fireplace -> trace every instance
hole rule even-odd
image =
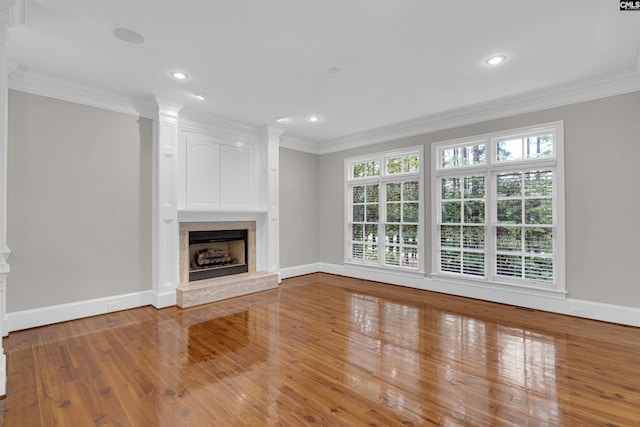
[[[251,273],[256,271],[256,223],[252,221],[221,221],[217,222],[180,222],[180,284],[201,283],[210,279],[215,279],[245,273]]]
[[[240,230],[213,230],[189,231],[189,282],[248,272],[248,229]]]
[[[176,291],[177,305],[181,308],[222,300],[278,287],[278,273],[262,271],[256,271],[256,221],[230,221],[190,222],[180,222],[180,282]]]

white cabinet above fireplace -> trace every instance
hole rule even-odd
[[[256,174],[256,168],[263,156],[261,146],[248,142],[223,140],[214,136],[182,130],[179,135],[178,174],[178,210],[211,210],[238,211],[259,209],[259,170]]]

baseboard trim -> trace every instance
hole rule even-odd
[[[139,292],[119,295],[58,305],[13,312],[7,314],[7,333],[20,330],[52,324],[87,317],[149,305],[154,302],[154,294],[150,291]],[[175,292],[174,294],[174,305],[175,303]]]
[[[468,285],[423,277],[418,277],[344,265],[339,265],[327,263],[318,263],[318,272],[322,272],[409,287],[511,305],[524,307],[582,318],[640,327],[640,308],[603,303],[571,298],[561,298],[541,295],[525,292],[519,289],[496,289],[479,284],[475,285]],[[312,273],[306,268],[307,273]]]
[[[280,269],[280,278],[284,279],[304,275],[314,273],[322,271],[321,270],[322,263],[314,263],[308,264]]]
[[[405,275],[392,272],[374,270],[361,267],[320,262],[280,269],[281,279],[320,272],[380,282],[506,304],[524,307],[578,317],[640,327],[640,308],[602,303],[572,298],[562,298],[542,296],[516,290],[490,288],[480,285],[468,285],[413,275]],[[149,305],[159,308],[174,306],[176,302],[176,291],[157,295],[150,290],[46,307],[7,313],[5,333],[57,323],[92,316]],[[0,377],[0,390],[2,385]]]
[[[175,289],[171,290],[172,291],[161,293],[152,293],[152,299],[150,303],[152,305],[157,309],[164,308],[176,305],[177,299],[177,293]]]

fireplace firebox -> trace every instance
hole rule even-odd
[[[204,231],[190,231],[188,240],[189,246],[189,282],[249,272],[248,230],[206,230]]]

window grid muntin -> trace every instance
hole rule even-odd
[[[508,163],[522,161],[527,161],[537,159],[547,159],[556,157],[555,140],[556,142],[556,134],[555,130],[545,130],[547,131],[530,132],[507,135],[500,137],[491,138],[491,156],[494,163]],[[549,137],[551,140],[551,150],[547,155],[531,156],[530,151],[527,145],[528,140],[541,137]],[[521,157],[510,159],[500,159],[499,144],[505,142],[511,142],[519,140]]]
[[[389,155],[383,157],[384,171],[384,175],[392,175],[396,176],[400,174],[411,173],[419,173],[420,157],[418,153],[411,153],[407,154]],[[399,167],[401,171],[396,171],[390,170],[390,166],[394,167]]]
[[[369,179],[380,176],[380,171],[381,165],[379,159],[373,158],[369,158],[367,159],[361,159],[357,161],[353,161],[349,163],[349,173],[348,180]],[[362,173],[357,172],[361,169]]]
[[[488,155],[486,141],[471,141],[463,144],[458,144],[442,147],[437,150],[437,169],[457,169],[463,167],[472,167],[480,165],[486,165],[488,161]]]
[[[556,173],[555,168],[551,167],[538,168],[533,167],[526,169],[520,168],[500,171],[493,173],[492,185],[496,202],[496,216],[493,221],[494,225],[494,250],[496,257],[496,261],[494,265],[494,273],[496,277],[518,278],[527,281],[534,281],[548,283],[556,283],[556,262],[557,254],[553,235],[556,228],[557,209],[556,196]],[[551,221],[544,223],[531,223],[528,219],[527,201],[535,201],[538,200],[551,201]],[[551,233],[551,251],[547,252],[527,250],[527,234],[537,229],[545,230]],[[546,190],[544,195],[527,195],[527,181],[527,176],[535,175],[546,176],[551,175],[550,189]],[[520,202],[519,222],[505,222],[500,220],[500,201]],[[519,194],[511,194],[505,195],[499,193],[499,177],[519,175]],[[519,235],[518,248],[506,249],[500,245],[500,230],[517,230]],[[538,263],[550,263],[551,274],[542,271],[536,275],[529,274],[533,260],[538,260]],[[513,261],[513,266],[506,266],[507,259]],[[515,271],[515,265],[519,268],[519,275]],[[547,178],[541,181],[546,182]]]
[[[385,237],[384,248],[383,264],[388,266],[403,267],[415,269],[419,268],[419,254],[418,250],[420,237],[419,232],[419,225],[420,211],[419,202],[420,182],[416,179],[405,179],[386,183],[385,188],[385,210],[386,212],[385,221],[381,222]],[[400,216],[398,221],[389,221],[389,204],[398,204],[400,208],[399,211]],[[405,194],[407,191],[406,184],[417,184],[417,198],[406,198]],[[399,185],[400,193],[399,200],[389,200],[389,186]],[[407,218],[405,206],[416,204],[416,210],[415,217]],[[389,230],[398,226],[398,234],[390,237]],[[413,238],[407,235],[408,231],[415,227],[415,237]],[[389,262],[391,257],[396,253],[397,263]]]
[[[356,259],[365,262],[378,260],[378,249],[379,229],[377,226],[380,213],[379,210],[379,202],[380,192],[378,183],[369,182],[351,186],[349,192],[351,202],[349,228],[351,232],[349,237],[350,259]],[[370,206],[377,208],[377,217],[376,221],[369,221],[373,218],[368,214]],[[356,239],[357,235],[361,235],[361,239]],[[375,194],[377,189],[377,197]]]
[[[481,174],[469,174],[465,173],[457,175],[448,174],[438,179],[438,236],[438,266],[441,272],[468,275],[476,277],[485,277],[487,256],[485,255],[486,241],[482,240],[482,247],[475,247],[468,243],[471,230],[476,229],[482,229],[482,237],[486,236],[487,213],[486,208],[487,177],[485,173]],[[480,203],[483,208],[483,220],[479,222],[468,222],[466,212],[467,203]],[[468,184],[476,181],[482,181],[482,194],[473,194],[468,191]],[[453,213],[458,208],[458,213],[453,219],[459,221],[451,221],[443,217],[446,205],[451,205]],[[456,241],[457,245],[443,244],[443,237],[442,232],[445,228],[450,231],[447,242],[457,235]],[[446,268],[440,268],[443,264]]]
[[[353,245],[360,242],[354,242],[352,234],[347,235],[347,261],[361,263],[377,264],[384,267],[414,270],[420,270],[422,264],[420,260],[421,246],[421,220],[422,215],[420,209],[422,202],[423,189],[421,188],[422,176],[420,163],[422,162],[422,147],[383,153],[378,155],[353,159],[347,159],[347,188],[348,206],[347,232],[352,233],[353,223],[353,188],[359,185],[376,183],[380,185],[379,219],[378,238],[376,242],[378,253],[378,260],[376,261],[353,257]],[[418,185],[418,200],[403,200],[401,207],[401,222],[393,222],[389,225],[400,225],[399,245],[391,243],[388,245],[380,244],[380,238],[387,239],[386,234],[387,203],[382,201],[386,199],[386,184],[391,183],[405,183],[415,181]],[[354,177],[353,170],[354,165],[366,162],[376,161],[380,161],[380,176]],[[417,262],[402,263],[398,265],[390,265],[385,263],[385,253],[387,247],[397,247],[401,254],[407,254]],[[386,164],[388,160],[400,157],[404,159],[413,157],[414,167],[403,165],[403,169],[399,172],[393,172],[388,173]],[[416,222],[402,221],[402,217],[405,213],[404,204],[417,203],[417,213]],[[403,227],[415,226],[417,239],[414,243],[405,243]]]

